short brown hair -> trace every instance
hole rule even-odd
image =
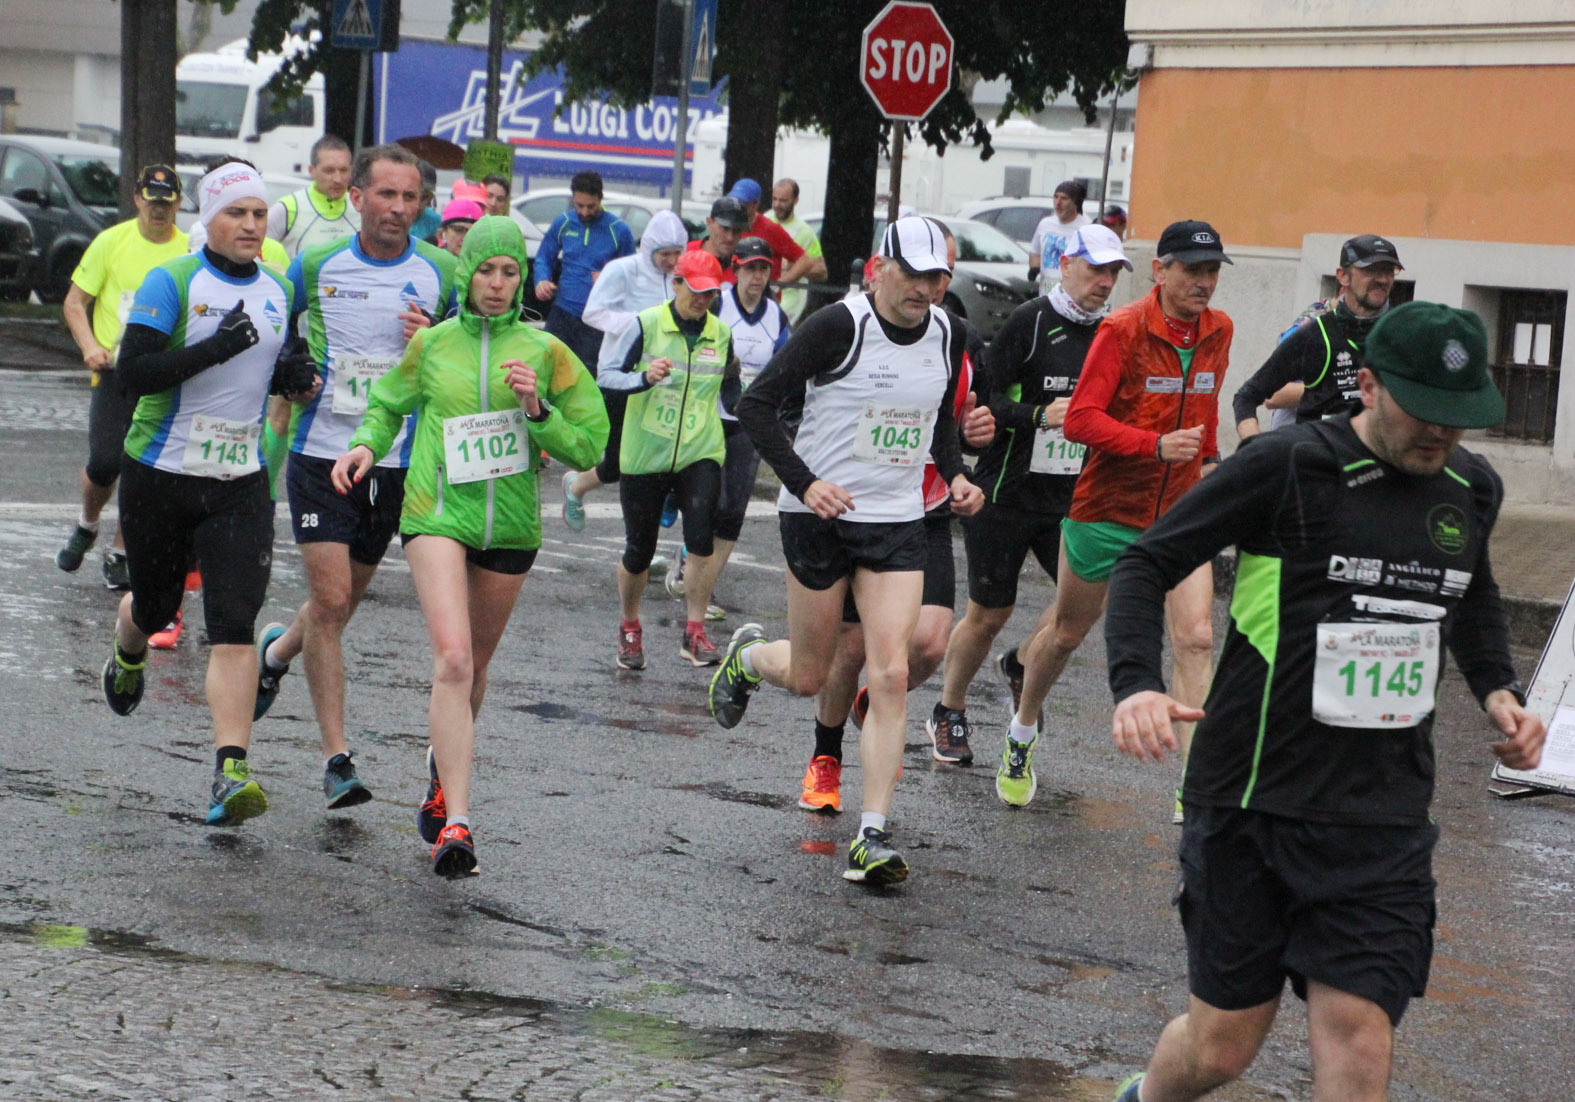
[[[411,166],[420,171],[422,162],[417,156],[398,144],[385,144],[371,147],[365,147],[356,154],[353,165],[349,187],[364,189],[370,184],[373,164],[379,161],[387,161]]]

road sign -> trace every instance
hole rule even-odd
[[[924,118],[951,88],[953,64],[953,38],[929,4],[902,0],[892,0],[863,31],[860,65],[861,82],[887,118],[916,121]]]
[[[693,0],[690,39],[692,49],[688,68],[691,95],[702,97],[709,96],[713,83],[713,67],[717,38],[716,32],[719,0]]]
[[[331,43],[335,48],[367,50],[376,49],[380,42],[383,0],[334,0],[331,22]]]
[[[1575,796],[1575,586],[1571,587],[1527,690],[1527,709],[1540,717],[1546,725],[1548,732],[1539,769],[1526,771],[1512,770],[1500,764],[1493,769],[1491,790],[1497,795],[1512,797],[1549,791]]]

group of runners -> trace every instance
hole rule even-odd
[[[346,739],[343,634],[396,532],[412,573],[433,651],[426,789],[418,824],[436,874],[453,877],[476,870],[469,774],[488,667],[541,542],[540,467],[563,465],[563,522],[582,530],[585,494],[616,481],[626,535],[617,571],[619,668],[645,668],[640,606],[666,511],[683,517],[671,588],[687,605],[680,657],[714,671],[708,705],[721,727],[737,727],[762,683],[815,699],[814,744],[800,806],[838,812],[845,722],[861,726],[861,818],[842,875],[878,887],[909,875],[889,821],[906,738],[908,693],[941,667],[944,687],[925,723],[937,761],[972,762],[966,693],[1016,606],[1018,577],[1031,552],[1057,584],[1030,637],[996,659],[1014,700],[995,778],[999,798],[1019,807],[1033,800],[1045,698],[1105,607],[1115,747],[1143,761],[1183,756],[1180,913],[1187,936],[1191,1006],[1166,1029],[1147,1069],[1120,1088],[1123,1102],[1193,1098],[1242,1073],[1267,1035],[1286,979],[1307,999],[1319,1097],[1383,1097],[1394,1024],[1426,981],[1433,918],[1432,719],[1446,642],[1499,736],[1492,752],[1515,769],[1535,766],[1545,734],[1516,681],[1486,547],[1503,491],[1487,462],[1458,446],[1464,431],[1502,419],[1480,319],[1442,304],[1388,305],[1398,255],[1384,238],[1353,238],[1341,253],[1340,295],[1287,337],[1235,410],[1249,445],[1222,463],[1216,429],[1233,324],[1210,303],[1228,256],[1208,222],[1177,221],[1159,236],[1150,292],[1116,311],[1108,303],[1129,258],[1106,226],[1075,227],[1045,293],[1017,310],[989,348],[941,302],[956,248],[939,221],[903,216],[887,228],[865,292],[815,312],[794,329],[768,290],[776,255],[738,193],[717,201],[706,242],[691,243],[675,215],[654,218],[637,252],[594,272],[580,320],[602,335],[576,351],[520,318],[529,264],[520,230],[507,216],[473,217],[454,253],[410,236],[424,199],[421,164],[400,146],[349,153],[343,209],[303,195],[315,219],[282,273],[258,261],[274,215],[256,169],[230,160],[198,182],[201,245],[184,253],[154,211],[179,195],[167,169],[140,177],[134,254],[114,283],[84,259],[80,295],[121,309],[83,358],[131,412],[113,473],[96,426],[81,519],[58,562],[79,567],[116,473],[130,591],[121,601],[102,689],[122,716],[142,700],[149,639],[178,613],[189,567],[201,566],[215,762],[207,822],[234,825],[267,809],[247,756],[252,732],[299,656],[321,731],[326,805],[342,809],[371,798]],[[705,634],[716,580],[736,544],[761,460],[775,472],[788,599],[785,638],[746,622],[721,650]],[[292,621],[254,630],[266,596],[273,546],[269,395],[288,411],[286,493],[309,594]],[[1212,665],[1212,559],[1230,545],[1238,549],[1231,619],[1217,671]],[[951,517],[964,527],[969,603],[955,625]],[[1298,422],[1253,440],[1254,395],[1297,410]],[[1175,664],[1168,689],[1160,657],[1167,625]]]

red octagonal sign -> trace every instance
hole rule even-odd
[[[951,88],[953,63],[953,38],[929,4],[902,0],[892,0],[863,31],[860,66],[861,82],[888,119],[921,121]]]

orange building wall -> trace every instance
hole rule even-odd
[[[1153,240],[1170,221],[1187,218],[1208,219],[1230,245],[1300,248],[1304,233],[1374,232],[1392,235],[1559,245],[1575,245],[1575,67],[1474,68],[1154,70],[1140,84],[1131,190],[1132,236]]]

